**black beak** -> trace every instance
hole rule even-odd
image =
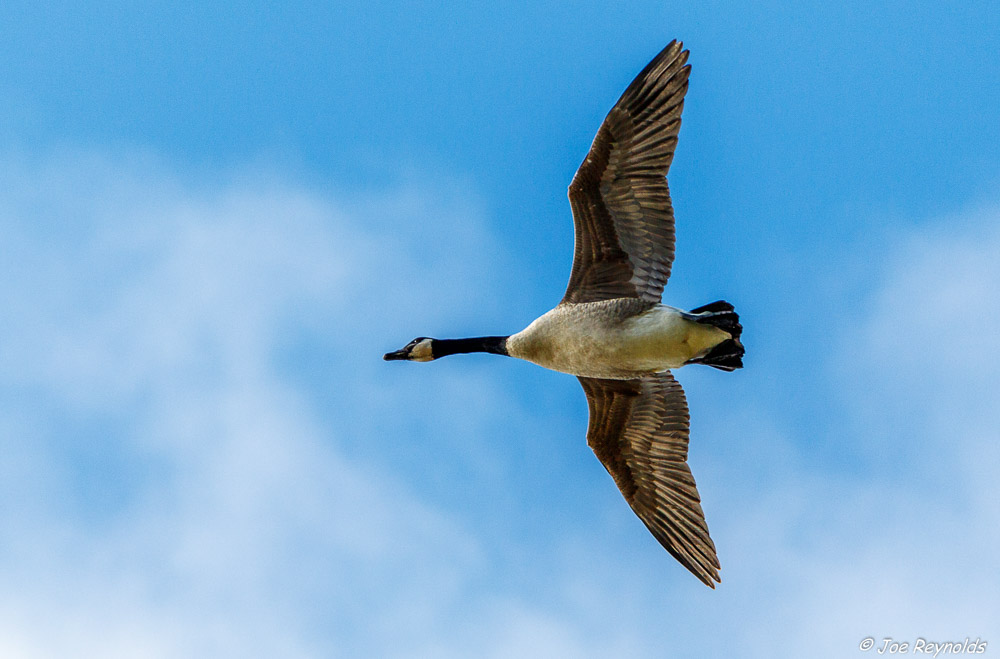
[[[399,350],[397,351],[391,352],[384,354],[383,359],[386,361],[407,360],[407,350]]]

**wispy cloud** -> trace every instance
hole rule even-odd
[[[77,154],[32,161],[7,157],[0,182],[0,300],[8,318],[0,331],[0,599],[0,655],[18,657],[89,656],[659,656],[670,649],[711,657],[744,645],[740,656],[845,656],[864,636],[993,637],[1000,611],[997,560],[997,424],[990,413],[999,359],[988,343],[997,324],[1000,236],[995,208],[948,219],[890,240],[878,274],[851,308],[833,305],[830,344],[814,366],[835,392],[822,440],[843,447],[813,452],[781,408],[751,394],[743,401],[703,398],[700,377],[689,373],[699,436],[692,458],[724,566],[722,588],[711,593],[680,570],[649,540],[583,443],[585,404],[571,381],[572,401],[547,387],[548,374],[521,384],[522,369],[488,369],[475,359],[388,371],[378,355],[417,334],[508,327],[501,307],[513,298],[494,270],[511,262],[475,199],[455,185],[429,189],[400,185],[364,195],[326,192],[259,170],[198,179],[149,158]],[[547,527],[538,533],[516,517],[530,509]]]
[[[375,360],[387,344],[373,317],[404,313],[429,323],[440,311],[408,305],[381,305],[390,278],[426,275],[428,252],[436,252],[447,272],[465,272],[439,241],[436,247],[406,245],[383,230],[373,230],[325,196],[249,175],[205,186],[179,180],[157,164],[72,157],[10,171],[2,220],[6,237],[4,304],[12,321],[4,324],[2,361],[5,476],[3,602],[10,637],[24,656],[89,656],[304,655],[393,640],[379,634],[389,615],[398,634],[449,602],[469,566],[480,560],[476,542],[461,527],[374,463],[347,458],[340,449],[358,393],[331,391],[329,420],[316,412],[286,362],[298,338],[328,331],[330,339],[318,353],[343,387],[369,394],[378,386],[362,363]],[[477,231],[475,215],[440,206],[410,210],[406,190],[387,190],[379,203],[410,222],[463,223],[465,240]],[[437,292],[446,301],[475,279],[475,273],[453,285],[442,275]]]
[[[1000,637],[1000,566],[992,550],[1000,540],[1000,492],[994,474],[1000,458],[1000,425],[991,409],[1000,386],[1000,360],[989,346],[1000,318],[1000,269],[994,255],[1000,251],[999,210],[990,206],[939,220],[890,238],[863,298],[829,307],[830,343],[817,347],[817,371],[830,382],[820,392],[838,392],[828,403],[828,412],[815,422],[818,434],[794,442],[785,430],[752,445],[762,452],[754,470],[770,463],[775,469],[756,494],[725,503],[736,537],[729,539],[757,577],[747,590],[773,606],[747,615],[752,637],[760,648],[780,647],[782,656],[845,656],[866,636],[913,642],[918,636],[939,641]],[[766,412],[781,424],[781,410]]]

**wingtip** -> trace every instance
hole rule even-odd
[[[671,54],[672,57],[685,56],[690,52],[685,50],[683,41],[675,39],[673,39],[666,47],[662,49],[661,54]]]
[[[711,572],[703,573],[705,574],[695,573],[695,574],[703,583],[712,589],[715,590],[717,583],[721,584],[721,579],[717,570],[712,570]]]

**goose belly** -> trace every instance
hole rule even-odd
[[[691,321],[679,310],[663,305],[657,305],[638,314],[621,317],[600,306],[605,303],[587,303],[575,305],[563,305],[539,318],[522,332],[510,337],[507,347],[511,354],[550,369],[584,377],[626,379],[680,367],[693,358],[704,354],[730,335],[723,330]]]

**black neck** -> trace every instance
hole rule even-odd
[[[431,342],[433,358],[438,358],[454,354],[481,352],[503,355],[508,355],[506,347],[507,336],[492,336],[484,337],[453,339],[435,339]]]

